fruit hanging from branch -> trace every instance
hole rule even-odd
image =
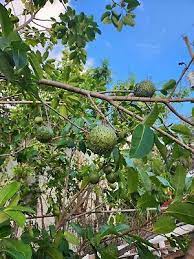
[[[145,81],[141,81],[141,82],[136,84],[134,91],[134,96],[139,97],[152,97],[154,94],[156,90],[154,85],[152,81],[148,80],[143,80]]]
[[[37,140],[38,140],[43,143],[47,143],[47,142],[51,141],[52,137],[53,139],[54,133],[51,127],[45,126],[40,126],[42,127],[38,127],[36,132],[36,136]]]
[[[99,125],[92,129],[87,138],[87,145],[90,150],[95,153],[101,155],[109,155],[117,143],[117,137],[115,131],[109,126],[103,125]]]

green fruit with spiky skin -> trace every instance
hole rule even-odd
[[[118,181],[118,174],[113,172],[109,173],[111,174],[106,175],[106,178],[109,183],[114,183]]]
[[[137,84],[136,85],[134,89],[134,96],[139,97],[152,97],[154,94],[156,90],[154,84],[153,85],[152,81],[148,80],[144,80]]]
[[[53,137],[54,133],[51,127],[43,126],[37,128],[36,136],[37,140],[38,140],[43,143],[46,143],[50,141]]]
[[[94,174],[94,172],[90,174],[89,177],[89,182],[92,184],[97,184],[98,183],[100,179],[100,175],[99,174],[95,172]]]
[[[93,128],[89,134],[87,144],[88,148],[93,152],[100,155],[106,155],[110,154],[113,149],[117,143],[117,137],[115,132],[111,127],[103,125],[99,125],[94,128]]]
[[[113,169],[111,165],[106,165],[103,169],[104,173],[107,175],[111,173]]]
[[[43,118],[38,116],[36,117],[35,117],[34,121],[36,124],[40,124],[43,123]]]

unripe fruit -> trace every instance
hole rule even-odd
[[[88,144],[88,148],[93,152],[100,155],[109,155],[117,143],[117,138],[116,134],[114,130],[108,126],[103,125],[99,125],[92,129],[90,133],[89,134],[87,144]]]
[[[153,85],[152,81],[148,80],[144,80],[137,84],[136,85],[134,89],[134,95],[137,97],[152,97],[154,94],[156,90],[154,84]]]

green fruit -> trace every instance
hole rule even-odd
[[[149,80],[145,80],[143,81],[139,82],[141,83],[136,84],[134,91],[134,95],[137,97],[152,97],[154,94],[156,89],[155,88],[154,84]]]
[[[89,176],[89,182],[92,184],[97,184],[98,183],[100,179],[100,175],[97,173],[91,173]]]
[[[104,167],[103,170],[106,175],[110,174],[111,173],[113,169],[111,165],[108,165]]]
[[[41,117],[35,117],[34,122],[37,124],[39,124],[43,123],[43,118]]]
[[[117,138],[116,134],[114,130],[108,126],[103,125],[99,125],[92,129],[88,137],[88,148],[93,152],[100,155],[105,155],[110,154],[110,153],[113,149],[117,143]]]
[[[36,136],[37,140],[38,140],[43,143],[49,142],[52,138],[54,134],[52,128],[44,126],[39,127],[37,128],[37,132]]]
[[[111,174],[106,175],[106,178],[109,183],[114,183],[118,181],[118,174],[113,172],[109,173]]]

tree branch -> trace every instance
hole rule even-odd
[[[193,122],[189,120],[185,117],[177,112],[174,108],[173,106],[168,103],[164,104],[178,117],[183,121],[191,125],[192,126],[194,126],[194,122]]]
[[[32,14],[31,15],[31,16],[28,20],[18,27],[17,26],[16,31],[19,31],[24,28],[30,23],[32,22],[35,17],[35,15],[36,15],[38,11],[36,13]]]
[[[67,84],[54,81],[50,80],[43,79],[39,81],[39,84],[51,86],[64,89],[71,92],[77,93],[84,96],[88,97],[89,94],[91,97],[98,98],[104,100],[108,102],[118,109],[126,113],[132,117],[137,119],[137,120],[142,122],[145,119],[140,116],[128,110],[122,106],[121,106],[116,102],[114,102],[114,98],[106,95],[95,92],[90,91],[72,86]],[[194,153],[194,149],[193,149],[189,146],[188,146],[184,143],[174,137],[161,129],[154,126],[151,127],[163,135],[169,138],[175,142],[179,145],[188,150]]]

